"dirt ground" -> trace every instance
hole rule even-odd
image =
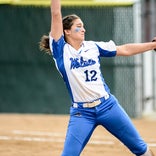
[[[66,130],[69,116],[63,115],[54,115],[18,114],[0,114],[0,156],[60,156],[63,147]],[[89,142],[80,156],[133,156],[130,152],[126,147],[110,134],[103,128],[99,126],[94,132]],[[156,155],[156,118],[143,118],[141,119],[132,119],[132,120],[143,138],[147,142],[149,146],[154,152]]]

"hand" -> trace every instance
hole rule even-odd
[[[154,37],[152,41],[152,42],[156,42],[156,37]],[[156,48],[154,50],[156,53]]]

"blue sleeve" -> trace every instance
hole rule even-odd
[[[116,56],[116,46],[114,42],[112,41],[108,41],[110,42],[97,42],[95,43],[99,51],[101,57],[112,57]]]
[[[63,34],[60,39],[57,41],[56,41],[52,38],[50,38],[50,47],[52,54],[55,59],[59,59],[57,58],[62,57],[63,53],[63,50],[64,46],[66,43],[64,39],[64,38]]]

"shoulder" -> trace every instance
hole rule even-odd
[[[85,44],[86,44],[88,48],[93,49],[99,52],[100,54],[100,56],[108,57],[112,57],[116,55],[116,44],[111,40],[108,42],[98,41],[94,42],[96,41],[86,41]]]
[[[49,35],[49,40],[50,44],[55,43],[53,44],[58,44],[64,42],[65,43],[64,35],[63,35],[57,40],[56,40]]]
[[[51,51],[54,47],[60,46],[64,46],[66,42],[65,41],[63,34],[57,41],[55,40],[53,40],[55,39],[50,36],[49,37],[49,43]]]
[[[101,41],[85,41],[83,42],[85,46],[92,46],[90,47],[94,46],[101,47],[99,48],[106,49],[116,49],[116,45],[114,41],[111,40],[107,42]]]
[[[116,43],[115,45],[114,41],[111,40],[107,42],[102,41],[98,42],[95,42],[96,45],[101,48],[107,50],[112,50],[110,51],[115,50],[116,50]]]
[[[63,48],[66,43],[63,34],[57,41],[55,40],[50,36],[49,39],[49,43],[50,49],[54,57],[61,55],[63,52]]]

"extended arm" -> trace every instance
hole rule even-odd
[[[145,52],[149,50],[154,50],[156,47],[156,42],[148,42],[146,43],[138,43],[126,44],[118,46],[117,47],[117,55],[120,56],[129,56]]]
[[[50,33],[51,37],[53,37],[56,42],[62,35],[63,33],[62,16],[61,11],[61,7],[60,0],[51,0],[51,29]]]

